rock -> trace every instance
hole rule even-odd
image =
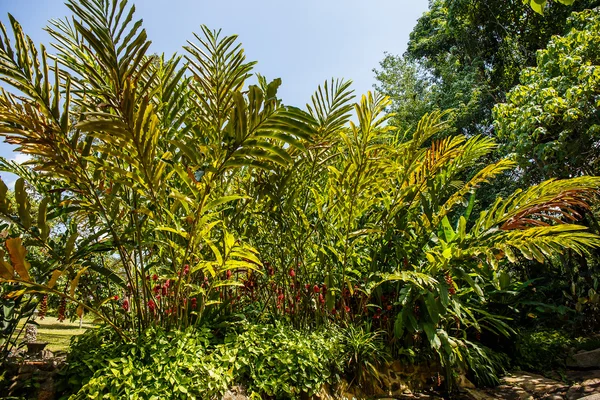
[[[228,390],[223,396],[222,400],[248,400],[248,398],[246,394],[245,388],[244,388],[240,386],[234,386]]]
[[[600,379],[600,370],[596,370],[578,371],[570,370],[565,372],[565,374],[568,380],[579,383],[589,379],[596,379],[596,378]]]
[[[496,399],[496,397],[492,397],[483,391],[476,389],[474,389],[464,388],[466,392],[466,396],[462,397],[469,400],[492,400]]]
[[[515,372],[515,373],[502,379],[502,382],[508,385],[521,387],[521,388],[535,397],[542,397],[548,394],[553,394],[557,392],[566,391],[569,387],[561,382],[551,379],[546,378],[540,375],[523,372]]]
[[[458,387],[461,388],[475,389],[476,388],[474,384],[469,380],[467,378],[464,374],[460,374],[458,378],[456,384],[457,382]]]
[[[594,368],[600,368],[600,348],[595,350],[582,352],[572,355],[567,361],[567,366],[571,368],[587,369]]]
[[[600,400],[600,394],[594,394],[592,395],[583,397],[578,400]]]

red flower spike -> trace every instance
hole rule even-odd
[[[314,293],[319,293],[320,291],[320,287],[319,289],[318,285],[315,284],[313,288]]]
[[[226,273],[227,280],[228,279],[230,279],[232,275],[232,274],[231,270],[227,270]]]
[[[43,320],[45,318],[47,310],[47,305],[48,295],[44,295],[40,303],[39,309],[39,313],[38,313],[40,320]]]
[[[126,312],[129,311],[129,303],[128,299],[124,299],[123,302],[122,307]]]
[[[66,298],[62,296],[58,310],[58,318],[57,318],[59,322],[63,322],[66,318],[65,314],[66,310]]]
[[[345,306],[345,310],[347,314],[348,313],[350,312],[350,307],[349,306]]]
[[[293,278],[297,275],[296,274],[293,268],[292,267],[289,271],[289,276]]]
[[[119,296],[117,295],[116,295],[112,298],[116,301],[117,300],[119,300]]]
[[[152,280],[155,281],[159,280],[158,279],[158,275],[157,274],[153,274],[152,276]]]
[[[189,264],[185,264],[184,266],[183,273],[185,275],[187,275],[189,272],[190,268]]]

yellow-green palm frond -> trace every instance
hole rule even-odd
[[[596,177],[583,176],[575,178],[562,180],[549,180],[523,191],[519,190],[505,200],[500,198],[487,210],[483,212],[475,223],[474,232],[481,234],[494,227],[498,227],[505,230],[520,229],[525,229],[532,226],[543,226],[553,223],[560,223],[573,221],[580,217],[580,213],[588,208],[592,197],[600,186],[600,178]]]
[[[485,257],[487,262],[496,267],[499,260],[505,258],[512,262],[518,261],[517,253],[528,259],[542,262],[553,257],[557,254],[562,253],[565,249],[569,249],[581,255],[589,254],[590,249],[600,247],[600,236],[587,232],[585,227],[571,224],[561,224],[552,226],[537,226],[522,230],[505,231],[498,229],[491,231],[484,237],[472,242],[467,239],[466,246],[462,253],[463,256]]]

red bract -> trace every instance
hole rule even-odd
[[[162,294],[163,296],[167,296],[168,287],[165,283],[165,286],[162,287]]]
[[[319,293],[320,291],[320,287],[319,289],[318,285],[315,284],[313,288],[314,293]]]
[[[190,268],[189,264],[185,264],[184,266],[183,273],[185,275],[189,273]]]
[[[63,322],[66,318],[65,314],[66,310],[66,298],[62,296],[61,301],[58,310],[58,318],[57,318],[59,322]]]
[[[150,311],[154,313],[156,309],[156,304],[152,299],[148,301],[148,307],[150,310]]]
[[[170,287],[170,283],[171,283],[170,279],[166,279],[168,280],[164,283],[164,287],[168,288]]]
[[[297,275],[296,274],[293,268],[292,267],[289,271],[289,276],[293,278]]]
[[[230,279],[232,275],[232,273],[229,269],[228,271],[227,269],[226,274],[227,279]]]
[[[47,310],[47,305],[48,295],[44,295],[40,303],[39,310],[39,316],[40,320],[43,320],[45,318]]]
[[[118,294],[117,296],[116,294],[113,298],[114,300],[118,300],[119,298]]]
[[[158,280],[158,276],[157,274],[153,274],[152,279],[153,281],[157,281]]]
[[[192,309],[196,309],[197,305],[197,300],[196,298],[192,298],[191,301],[191,307]]]
[[[128,299],[124,299],[123,302],[122,306],[125,311],[127,312],[129,309],[129,303]]]
[[[349,306],[345,306],[345,310],[348,314],[350,311],[350,307]]]

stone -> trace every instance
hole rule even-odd
[[[460,374],[456,382],[459,388],[465,388],[474,389],[476,388],[474,384],[463,374]]]
[[[496,397],[492,397],[483,391],[476,389],[463,388],[465,389],[466,394],[465,398],[469,400],[492,400]]]
[[[575,382],[582,382],[589,379],[593,379],[597,378],[600,379],[600,370],[591,370],[583,371],[569,370],[564,373],[568,380]]]
[[[571,368],[586,369],[596,368],[600,368],[600,349],[595,349],[595,350],[578,353],[573,355],[567,359],[567,366]]]
[[[568,390],[568,386],[561,382],[536,374],[523,372],[519,371],[509,376],[502,378],[502,382],[511,386],[518,386],[534,396],[535,397],[543,397],[544,395]]]
[[[245,388],[244,388],[240,386],[233,386],[224,394],[222,400],[247,400],[248,398],[246,394]]]
[[[592,395],[586,396],[579,399],[580,400],[600,400],[600,394],[594,394]]]

